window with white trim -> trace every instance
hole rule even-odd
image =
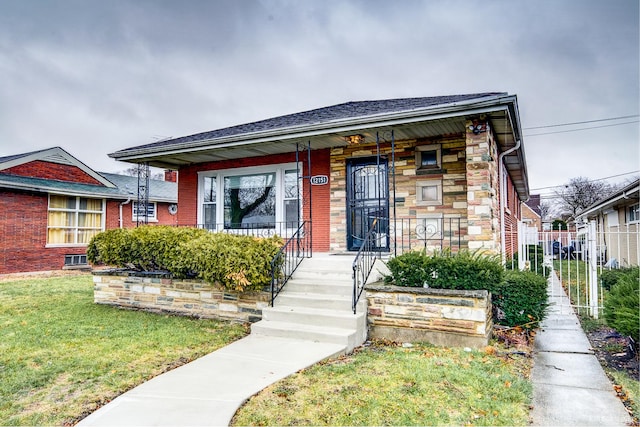
[[[94,199],[71,196],[49,195],[48,217],[47,228],[47,245],[84,245],[88,244],[91,238],[99,232],[104,230],[104,208],[105,204],[102,199]]]
[[[627,222],[630,223],[636,223],[640,222],[640,203],[635,203],[637,204],[632,205],[627,208]]]
[[[147,205],[147,216],[148,214],[147,220],[152,222],[157,221],[157,206],[156,202],[149,202]],[[141,221],[144,219],[144,210],[140,208],[138,202],[133,202],[132,207],[132,221],[138,221],[138,214]]]
[[[237,229],[252,228],[279,229],[286,223],[286,228],[296,228],[300,217],[298,172],[295,163],[214,171],[199,172],[199,202],[198,223],[208,229]]]

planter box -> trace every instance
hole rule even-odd
[[[94,303],[140,309],[148,311],[170,313],[203,318],[211,318],[244,322],[255,322],[261,320],[263,308],[268,306],[270,299],[270,292],[231,292],[218,285],[213,285],[201,280],[185,279],[172,279],[170,275],[162,272],[155,273],[125,271],[121,270],[93,270],[94,292]]]
[[[428,342],[436,345],[460,347],[471,347],[480,348],[487,345],[493,328],[492,318],[491,294],[485,290],[464,291],[424,288],[414,288],[372,284],[365,287],[368,306],[369,339],[383,339],[399,342]]]

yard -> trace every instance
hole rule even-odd
[[[245,335],[248,331],[243,325],[162,315],[95,305],[93,301],[91,276],[84,275],[71,277],[33,278],[0,282],[0,425],[70,425],[123,392],[152,377],[201,356]],[[469,351],[417,344],[410,348],[390,343],[373,343],[350,355],[319,364],[271,386],[254,398],[236,415],[235,424],[380,424],[395,425],[420,424],[527,425],[531,391],[528,376],[532,361],[528,348],[506,348],[496,343],[482,350]]]
[[[133,387],[163,372],[197,358],[244,336],[248,331],[243,325],[209,320],[200,320],[119,309],[94,304],[92,279],[90,275],[45,278],[32,278],[0,282],[0,425],[56,425],[73,424],[100,406]]]

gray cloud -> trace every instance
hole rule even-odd
[[[215,1],[90,1],[80,0],[36,1],[6,0],[0,3],[0,155],[60,145],[97,170],[117,171],[127,168],[108,159],[107,153],[163,137],[183,135],[352,100],[467,93],[482,91],[507,91],[518,95],[524,127],[638,114],[639,72],[638,2],[634,0],[603,2],[598,0],[486,1],[313,1],[271,0]],[[578,174],[596,178],[639,169],[638,124],[587,131],[525,138],[531,188],[559,184]]]

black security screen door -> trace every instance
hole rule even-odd
[[[389,213],[387,161],[380,157],[379,161],[375,158],[351,159],[347,161],[347,244],[348,250],[359,250],[374,220],[378,217],[378,222],[373,238],[373,247],[376,249],[389,250]]]

